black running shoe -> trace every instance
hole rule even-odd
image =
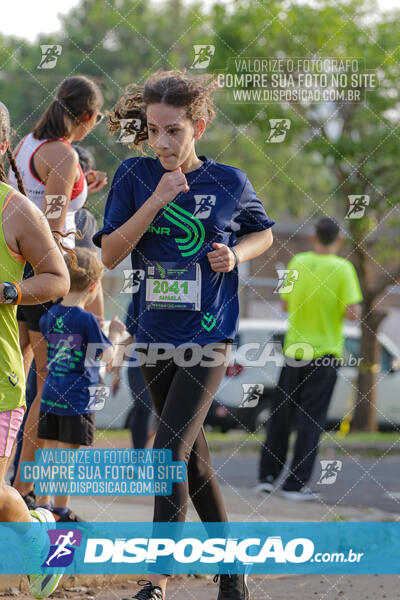
[[[33,490],[26,495],[22,497],[28,509],[29,510],[33,510],[37,508],[36,497],[36,496]]]
[[[69,508],[67,513],[61,516],[55,512],[53,510],[53,514],[55,518],[56,522],[84,522],[84,520],[79,517],[70,509]]]
[[[131,599],[144,600],[163,600],[163,594],[161,588],[158,586],[153,586],[150,581],[142,580],[138,580],[138,584],[142,586],[142,589],[137,592]]]
[[[219,580],[219,592],[217,600],[249,600],[249,591],[247,585],[247,575],[241,574],[221,574],[214,577],[215,584]]]

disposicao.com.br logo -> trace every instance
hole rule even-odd
[[[138,538],[110,540],[92,538],[87,541],[84,562],[101,563],[109,561],[123,563],[155,562],[162,557],[170,557],[179,563],[187,564],[196,562],[205,563],[233,563],[238,561],[244,564],[257,563],[264,563],[268,558],[280,563],[292,562],[297,563],[309,561],[314,553],[314,545],[311,540],[304,538],[295,538],[284,545],[280,536],[268,537],[264,542],[261,538],[234,539],[210,538],[203,541],[195,538],[184,538],[177,541],[171,538]],[[258,554],[248,554],[249,548],[259,550]]]
[[[154,563],[158,560],[168,558],[181,564],[199,563],[212,564],[231,564],[238,563],[242,565],[264,564],[268,561],[283,564],[288,563],[297,564],[310,562],[359,562],[364,553],[356,553],[351,549],[346,552],[324,553],[320,552],[316,553],[313,541],[307,538],[294,538],[284,544],[281,536],[271,536],[265,539],[259,538],[231,539],[227,538],[210,538],[203,541],[196,538],[185,538],[177,540],[170,538],[121,538],[114,540],[103,538],[92,538],[87,541],[84,559],[84,563],[105,563],[110,561],[114,563]]]
[[[139,574],[163,572],[178,574],[252,573],[257,574],[398,574],[398,557],[400,553],[400,523],[396,522],[321,522],[289,522],[285,523],[267,522],[196,523],[108,522],[82,523],[77,527],[72,525],[68,528],[59,523],[43,532],[50,542],[45,549],[42,544],[36,545],[26,558],[26,524],[16,523],[11,527],[0,524],[0,574],[45,573],[52,569],[71,574]],[[32,523],[36,540],[42,523]]]

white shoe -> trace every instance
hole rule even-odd
[[[297,491],[281,490],[281,495],[285,498],[289,500],[300,501],[316,501],[321,499],[320,495],[309,490],[304,488]]]
[[[36,574],[28,575],[29,585],[30,592],[34,598],[41,599],[50,595],[57,587],[62,577],[62,573],[56,574],[50,572],[45,574]],[[26,545],[27,559],[28,561],[30,556],[39,556],[43,554],[43,549],[48,539],[44,540],[42,527],[39,532],[33,534]],[[48,523],[55,524],[55,518],[49,510],[42,508],[37,508],[30,511],[33,522],[38,521],[42,523]]]
[[[274,488],[274,481],[273,477],[270,475],[264,480],[259,482],[259,483],[254,489],[255,493],[260,494],[267,494],[271,493]]]
[[[254,488],[254,492],[257,494],[268,494],[272,492],[273,488],[274,487],[272,483],[266,482],[261,482]]]

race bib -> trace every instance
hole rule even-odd
[[[201,308],[201,269],[198,263],[187,266],[183,266],[179,263],[161,261],[146,265],[146,309],[167,310],[184,310],[199,311]]]

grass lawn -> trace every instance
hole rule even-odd
[[[376,432],[372,433],[364,432],[360,432],[350,433],[344,436],[339,436],[337,432],[332,431],[324,434],[322,437],[322,443],[326,442],[331,443],[337,440],[343,445],[347,443],[356,443],[365,444],[382,443],[391,444],[400,443],[400,432]],[[218,432],[207,432],[206,436],[210,445],[225,443],[240,443],[256,441],[260,442],[264,441],[264,433],[250,434],[239,430],[235,430],[225,434]],[[99,439],[111,441],[115,440],[126,441],[128,446],[130,443],[130,432],[126,429],[121,430],[96,430],[96,439]]]

